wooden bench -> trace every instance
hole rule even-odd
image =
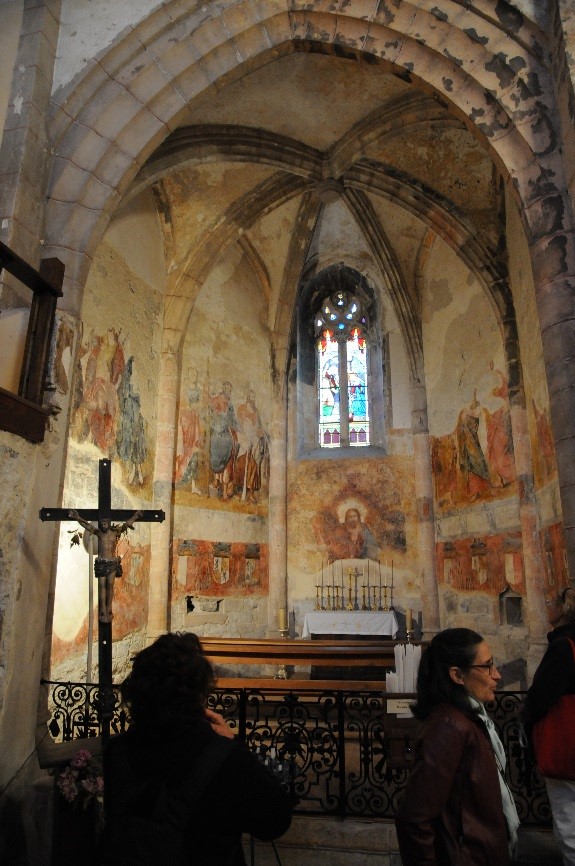
[[[285,690],[287,684],[292,691],[316,690],[326,688],[352,690],[385,690],[385,673],[394,669],[395,663],[394,655],[395,641],[378,639],[368,640],[309,640],[303,639],[291,640],[267,638],[257,639],[201,637],[202,644],[206,653],[216,668],[223,665],[277,666],[278,672],[286,667],[301,668],[342,668],[350,675],[341,679],[311,679],[308,673],[294,671],[294,675],[286,679],[277,679],[273,676],[218,677],[219,687],[246,687]],[[378,680],[358,680],[353,674],[360,668],[378,669]]]

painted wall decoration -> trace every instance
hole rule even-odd
[[[531,428],[531,440],[533,463],[533,469],[535,485],[538,489],[557,479],[557,474],[554,445],[549,412],[549,407],[540,410],[535,400],[532,398],[531,407],[532,421]]]
[[[525,580],[522,557],[521,542],[521,533],[517,532],[472,538],[461,538],[436,545],[437,569],[439,583],[448,585],[457,590],[465,592],[477,590],[490,595],[499,595],[509,587],[522,596],[525,592]]]
[[[431,437],[432,459],[436,506],[441,510],[447,510],[477,501],[485,501],[516,493],[516,473],[508,396],[507,382],[502,372],[496,370],[500,382],[491,390],[491,395],[500,399],[501,403],[495,410],[491,410],[478,399],[478,392],[475,388],[470,400],[459,410],[455,430],[445,435]]]
[[[212,505],[222,503],[249,510],[261,511],[257,506],[266,507],[269,477],[269,436],[260,415],[255,392],[251,387],[242,389],[228,380],[222,380],[215,390],[211,388],[207,377],[200,386],[198,370],[192,365],[188,371],[185,394],[180,404],[178,439],[175,472],[175,482],[178,504],[196,504],[194,497],[201,497]]]
[[[380,513],[376,521],[378,538],[364,521],[364,516],[367,512],[366,503],[358,496],[345,499],[338,507],[320,509],[314,517],[312,523],[318,544],[321,548],[326,550],[328,564],[338,560],[357,559],[366,559],[379,560],[383,550],[399,550],[403,552],[406,548],[405,525],[405,514],[400,511],[384,512]]]
[[[269,557],[267,544],[236,542],[215,542],[203,540],[183,539],[173,539],[172,602],[187,595],[197,594],[216,597],[267,595],[269,587]]]
[[[102,454],[119,460],[122,464],[125,484],[140,488],[151,475],[151,467],[147,436],[147,423],[142,412],[142,402],[140,393],[134,381],[135,357],[127,352],[127,339],[123,337],[121,329],[110,328],[104,333],[92,332],[88,340],[81,345],[76,370],[73,403],[72,436],[79,444],[88,443],[96,446]]]
[[[543,528],[540,533],[547,589],[552,594],[559,591],[569,584],[569,578],[564,536],[562,523],[556,523]]]
[[[59,552],[60,570],[56,587],[55,612],[53,627],[51,663],[53,669],[64,662],[76,651],[85,651],[88,632],[88,616],[93,615],[94,634],[97,635],[97,606],[98,590],[96,578],[88,574],[89,560],[83,544],[70,549],[67,532]],[[148,577],[151,553],[150,545],[122,537],[117,544],[117,555],[121,557],[122,576],[116,578],[114,585],[113,622],[114,641],[119,640],[146,626],[148,610]],[[87,582],[90,578],[93,582],[94,606],[92,613],[88,613],[88,587]]]
[[[288,574],[292,599],[308,599],[315,594],[315,584],[323,569],[346,560],[369,560],[389,565],[393,559],[398,592],[418,591],[416,498],[414,488],[412,455],[397,455],[377,459],[357,458],[353,460],[303,461],[291,465],[288,493]],[[339,575],[340,564],[335,569]]]

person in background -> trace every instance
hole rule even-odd
[[[414,716],[423,722],[416,744],[415,760],[395,819],[402,866],[507,866],[516,844],[519,820],[514,802],[504,777],[506,760],[504,750],[493,723],[487,715],[483,704],[494,699],[494,691],[500,678],[488,645],[477,632],[464,628],[453,628],[437,633],[422,656],[417,681],[417,700],[412,709]]]
[[[234,734],[222,716],[206,708],[206,703],[215,681],[213,670],[197,636],[191,633],[167,633],[134,657],[132,670],[121,686],[122,701],[128,707],[131,723],[127,732],[111,738],[104,752],[104,802],[105,824],[104,839],[121,839],[133,815],[149,824],[156,807],[158,791],[167,791],[167,814],[181,813],[182,798],[173,799],[188,775],[193,779],[194,769],[207,748],[212,752],[214,737],[234,738]],[[185,814],[182,827],[184,847],[191,866],[246,866],[241,837],[244,832],[263,840],[272,840],[282,835],[290,827],[292,810],[289,797],[280,784],[241,741],[234,739],[203,788],[201,796],[189,815]],[[103,845],[102,863],[116,862],[113,841]],[[150,862],[149,853],[129,850],[134,863]],[[141,844],[136,836],[133,848]],[[163,866],[165,857],[157,861]]]
[[[548,634],[548,647],[534,675],[532,685],[528,690],[522,716],[528,738],[532,738],[533,728],[565,694],[575,694],[575,666],[571,645],[568,639],[575,641],[575,589],[567,587],[558,594],[547,600],[547,616],[552,629]],[[575,780],[544,777],[552,812],[554,831],[560,846],[565,866],[575,866]],[[575,755],[572,764],[575,766]],[[575,717],[571,723],[575,725]]]

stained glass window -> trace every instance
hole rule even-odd
[[[360,303],[354,295],[346,291],[339,291],[325,298],[315,318],[315,327],[317,358],[318,405],[318,435],[320,448],[337,448],[345,445],[356,446],[369,445],[369,418],[367,348],[365,336],[367,322]]]

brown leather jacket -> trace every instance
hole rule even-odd
[[[509,866],[507,827],[503,812],[497,767],[492,746],[484,724],[447,703],[435,708],[423,724],[417,743],[415,761],[396,817],[396,827],[403,866]]]

